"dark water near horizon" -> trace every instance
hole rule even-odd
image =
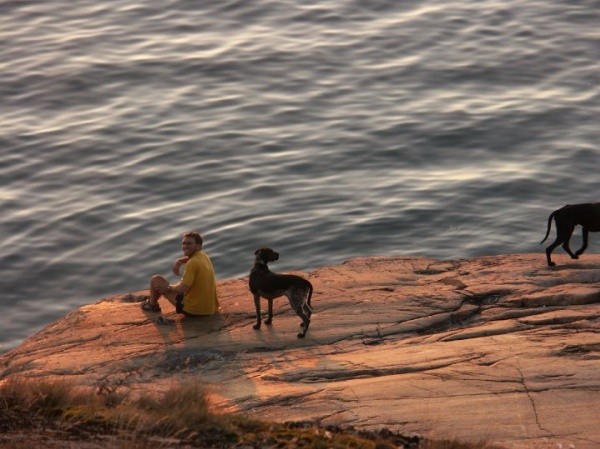
[[[180,233],[190,229],[201,230],[220,279],[247,276],[257,246],[271,246],[282,254],[273,270],[310,270],[361,255],[415,255],[448,259],[505,253],[538,252],[544,265],[542,240],[549,212],[565,204],[598,200],[600,89],[600,1],[376,1],[338,0],[301,2],[281,0],[199,2],[173,1],[43,2],[21,0],[0,2],[0,264],[0,352],[12,348],[30,334],[77,307],[111,295],[145,288],[150,274],[168,274],[173,260],[180,255]],[[593,234],[589,251],[600,251]]]

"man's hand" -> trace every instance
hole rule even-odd
[[[173,266],[172,271],[175,275],[179,275],[180,273],[180,267],[188,262],[189,258],[190,257],[183,257],[176,260]]]

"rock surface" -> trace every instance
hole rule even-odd
[[[557,267],[546,267],[544,254],[521,254],[446,261],[409,257],[360,258],[304,274],[314,285],[312,324],[305,339],[298,339],[299,322],[284,298],[276,300],[273,324],[255,332],[253,306],[246,279],[223,280],[218,286],[222,311],[217,317],[189,318],[176,315],[171,305],[161,299],[164,315],[176,321],[170,325],[155,324],[156,313],[143,312],[138,305],[147,291],[112,297],[76,310],[29,338],[20,347],[0,356],[0,380],[13,376],[49,378],[55,376],[102,390],[127,389],[142,392],[147,389],[162,389],[186,376],[195,376],[205,384],[216,410],[249,412],[260,418],[279,421],[312,420],[326,424],[349,425],[370,430],[382,428],[428,437],[495,442],[507,447],[600,448],[600,255],[585,254],[578,262],[556,254]]]

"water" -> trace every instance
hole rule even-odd
[[[296,1],[276,0],[202,2],[117,0],[99,3],[91,0],[42,2],[19,0],[0,3],[0,264],[0,351],[8,350],[38,329],[74,309],[107,296],[145,288],[150,274],[168,273],[173,260],[180,255],[180,233],[190,229],[201,230],[220,279],[247,275],[257,246],[270,246],[282,253],[275,270],[308,270],[365,255],[421,255],[447,259],[505,253],[540,252],[540,265],[545,263],[541,241],[549,212],[565,204],[598,200],[600,81],[600,1],[363,1],[353,0]]]

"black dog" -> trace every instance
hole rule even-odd
[[[544,242],[550,233],[552,219],[554,218],[556,226],[557,235],[556,239],[551,245],[546,248],[547,261],[549,266],[553,266],[556,264],[551,261],[551,253],[560,243],[572,259],[578,259],[579,255],[583,254],[588,245],[588,236],[589,232],[596,232],[600,231],[600,203],[586,203],[581,204],[567,205],[553,212],[549,217],[547,231],[546,235],[540,244]],[[570,250],[569,241],[576,225],[582,225],[583,244],[581,248],[574,253]]]
[[[255,262],[250,272],[249,281],[249,287],[254,296],[256,312],[256,323],[252,328],[260,330],[261,324],[260,296],[268,299],[268,319],[264,321],[267,325],[271,324],[273,316],[273,299],[282,296],[287,296],[291,307],[302,320],[301,324],[303,331],[298,334],[298,338],[304,338],[309,326],[312,310],[310,303],[313,289],[312,285],[308,280],[296,275],[272,273],[266,264],[278,260],[279,254],[269,248],[258,248],[255,253]]]

